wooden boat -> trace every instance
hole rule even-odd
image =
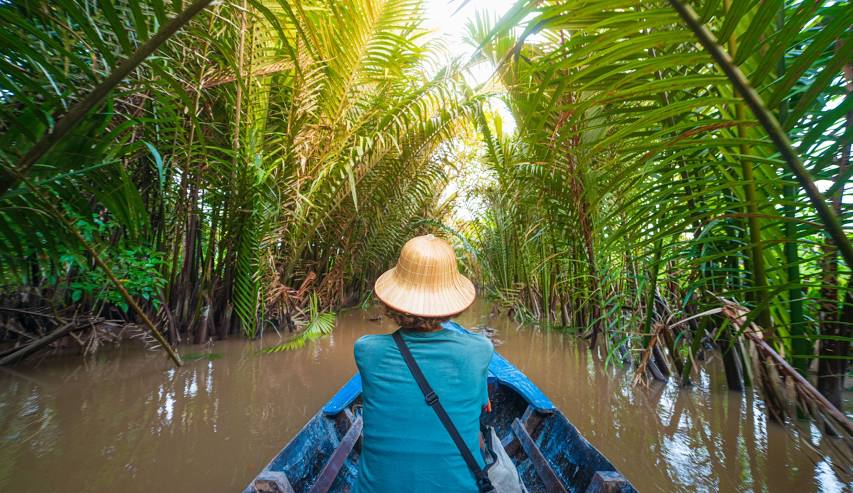
[[[520,476],[530,492],[630,493],[636,491],[601,453],[592,446],[540,390],[517,368],[496,352],[489,366],[489,388],[492,410],[485,418],[485,422],[494,427],[518,469]],[[357,373],[327,403],[262,471],[243,493],[306,493],[347,492],[352,489],[357,475],[362,421],[360,414],[361,379]],[[461,331],[466,330],[454,322],[446,322],[445,328]]]

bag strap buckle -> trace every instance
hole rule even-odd
[[[430,391],[429,393],[425,395],[425,400],[428,405],[432,407],[433,406],[438,402],[439,398],[437,394],[433,391]]]

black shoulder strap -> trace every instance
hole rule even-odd
[[[476,478],[478,488],[480,492],[487,492],[494,491],[486,471],[480,468],[473,455],[440,402],[438,396],[431,387],[414,359],[399,330],[393,333],[392,337],[404,359],[407,366],[423,394],[426,402],[433,410],[451,437],[466,463],[469,469]]]

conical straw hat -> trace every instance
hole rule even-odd
[[[429,234],[411,239],[403,247],[396,266],[382,274],[376,281],[374,291],[377,297],[387,305],[395,310],[417,316],[428,317],[447,317],[460,313],[470,306],[475,298],[476,293],[472,282],[458,272],[456,257],[453,248],[444,240]]]

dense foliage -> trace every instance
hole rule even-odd
[[[435,68],[421,27],[422,9],[419,1],[225,2],[203,11],[124,81],[64,139],[3,196],[0,212],[1,276],[10,289],[33,288],[55,305],[112,300],[109,286],[91,277],[92,261],[76,237],[57,225],[55,214],[42,202],[54,200],[123,278],[124,270],[115,253],[132,244],[148,253],[143,287],[133,278],[124,280],[132,294],[141,295],[176,341],[224,337],[239,330],[251,337],[270,326],[293,326],[315,292],[322,308],[358,301],[423,219],[434,217],[438,193],[445,186],[447,162],[437,146],[457,133],[472,102],[457,88],[459,77],[455,67]],[[120,61],[154,33],[171,14],[163,2],[66,2],[20,2],[0,8],[4,23],[3,164],[11,170],[76,99],[107,78]]]
[[[750,308],[749,318],[762,328],[763,336],[805,375],[817,355],[819,388],[839,407],[851,333],[850,271],[806,191],[812,183],[793,174],[784,150],[734,90],[731,77],[706,49],[670,2],[621,2],[595,0],[576,2],[521,2],[500,22],[484,17],[470,25],[470,37],[483,45],[482,56],[499,66],[498,79],[508,91],[504,99],[519,127],[514,135],[502,135],[500,119],[478,121],[487,147],[483,157],[494,178],[478,192],[488,201],[484,216],[469,231],[478,241],[484,280],[504,303],[524,315],[602,338],[612,354],[629,360],[632,352],[653,377],[663,379],[672,372],[689,383],[694,360],[706,339],[721,342],[729,366],[739,374],[728,383],[733,387],[749,382],[748,353],[738,339],[748,324],[734,329],[720,310],[724,298]],[[824,189],[829,205],[843,225],[842,239],[849,235],[853,221],[844,187],[849,183],[853,79],[850,31],[853,11],[846,2],[723,2],[694,3],[698,16],[730,54],[729,65],[737,68],[787,134],[807,171]],[[673,322],[716,308],[714,315],[677,326]]]
[[[298,346],[333,330],[331,310],[365,300],[375,277],[392,263],[403,241],[417,232],[440,228],[455,234],[472,275],[505,307],[524,317],[587,334],[616,360],[635,362],[655,379],[675,375],[686,385],[700,351],[715,342],[723,349],[733,388],[750,382],[750,352],[740,336],[758,333],[804,375],[818,361],[818,387],[839,408],[851,337],[850,245],[849,168],[853,78],[852,10],[846,2],[763,1],[625,2],[610,0],[551,2],[522,0],[500,20],[482,16],[469,26],[477,57],[497,69],[490,84],[472,89],[465,81],[461,61],[445,62],[422,28],[423,10],[420,0],[287,1],[0,1],[0,164],[0,272],[3,339],[19,345],[46,331],[39,319],[83,312],[155,323],[173,343],[242,334],[253,338],[268,329],[302,331],[281,349]],[[441,200],[452,173],[463,172],[459,148],[477,135],[483,173],[466,197],[478,216],[447,227],[454,199]],[[508,106],[517,130],[504,133],[495,98]]]

